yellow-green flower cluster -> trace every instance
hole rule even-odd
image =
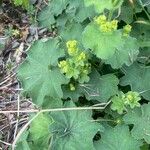
[[[75,91],[75,86],[71,83],[69,84],[70,88],[71,91]]]
[[[68,50],[68,54],[71,56],[75,55],[78,51],[77,45],[77,41],[75,40],[71,40],[73,41],[68,41],[66,44]]]
[[[100,16],[95,18],[95,22],[99,25],[101,33],[102,32],[111,32],[117,30],[118,25],[118,21],[117,20],[107,21],[107,19],[105,15],[100,15]]]
[[[69,68],[69,66],[66,60],[62,60],[64,61],[60,61],[58,65],[62,70],[63,74],[64,73],[68,72]]]
[[[139,93],[130,91],[126,93],[125,96],[125,104],[129,105],[132,109],[133,108],[136,106],[137,107],[141,106],[140,105],[139,101],[141,100]]]
[[[64,60],[60,61],[58,65],[61,70],[61,72],[65,74],[68,79],[72,78],[80,83],[88,82],[89,80],[88,74],[90,73],[91,67],[89,63],[88,62],[88,58],[87,54],[83,51],[79,49],[78,42],[75,40],[71,40],[73,41],[68,41],[66,44],[68,56],[66,60]],[[71,83],[70,86],[70,90],[74,90],[74,88]]]
[[[140,103],[139,102],[141,99],[140,95],[139,94],[139,93],[131,91],[128,92],[124,94],[123,92],[119,92],[116,96],[112,97],[111,101],[112,101],[111,109],[114,110],[115,110],[120,114],[122,114],[125,109],[126,112],[128,107],[129,107],[133,109],[135,107],[140,107]]]
[[[130,25],[126,25],[125,27],[124,25],[123,32],[123,36],[128,36],[131,31],[132,27]]]

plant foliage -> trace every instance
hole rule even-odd
[[[20,5],[27,9],[29,8],[29,3],[30,5],[29,0],[13,0],[13,2],[16,6],[20,6]]]
[[[61,73],[57,66],[58,58],[62,56],[63,56],[63,51],[61,51],[58,47],[58,40],[54,39],[51,39],[47,41],[38,41],[33,44],[28,54],[28,56],[26,60],[20,67],[18,74],[18,79],[22,80],[22,84],[24,88],[24,92],[28,94],[28,96],[31,96],[34,102],[35,100],[37,104],[41,105],[45,96],[49,96],[55,98],[61,98],[63,97],[63,93],[61,87],[61,85],[67,83],[67,78],[66,80],[63,74],[61,74]]]
[[[150,100],[150,82],[146,82],[149,80],[150,76],[150,67],[148,66],[146,66],[135,63],[134,65],[133,63],[133,65],[129,67],[123,68],[123,71],[125,74],[126,75],[121,78],[121,85],[130,85],[132,90],[135,91],[139,92],[146,100]]]
[[[142,142],[135,139],[131,136],[129,129],[129,127],[125,125],[119,125],[113,128],[108,126],[109,127],[106,127],[107,132],[102,133],[102,137],[100,141],[95,142],[95,146],[96,150],[101,150],[99,149],[106,150],[110,149],[113,150],[121,150],[119,149],[124,150],[140,150],[140,145],[141,147]]]
[[[131,131],[133,137],[135,137],[135,139],[144,139],[149,145],[150,143],[150,135],[149,133],[150,129],[149,122],[150,124],[149,116],[150,118],[150,113],[149,108],[150,110],[150,104],[144,104],[144,105],[140,107],[142,108],[135,108],[134,110],[130,110],[124,117],[124,120],[126,124],[133,124],[134,126],[132,130]]]
[[[39,109],[44,111],[38,117],[31,122],[29,129],[21,135],[23,136],[18,141],[17,149],[28,150],[40,149],[45,150],[49,149],[56,150],[126,150],[149,150],[150,138],[150,104],[147,102],[150,101],[150,35],[150,12],[149,1],[143,0],[97,0],[93,1],[89,0],[61,0],[59,1],[51,0],[46,7],[38,13],[38,17],[39,26],[46,27],[51,31],[55,30],[55,38],[48,38],[35,41],[28,50],[27,55],[23,63],[19,66],[17,74],[23,89],[23,96],[30,97]]]
[[[89,149],[94,150],[93,142],[93,138],[95,134],[99,131],[103,131],[103,127],[99,124],[97,122],[93,122],[91,117],[92,113],[93,112],[89,111],[85,110],[87,111],[74,111],[64,112],[66,111],[58,112],[54,112],[51,114],[52,116],[55,121],[51,126],[50,128],[52,136],[51,147],[52,150],[56,150],[63,149],[69,150],[84,149]],[[64,106],[65,107],[75,107],[75,105],[71,102],[66,102]]]

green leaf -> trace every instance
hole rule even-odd
[[[121,5],[123,1],[124,0],[119,0],[119,3],[118,1],[116,5],[116,3],[114,4],[113,0],[106,0],[108,1],[104,0],[84,0],[85,6],[89,7],[90,6],[94,6],[96,12],[98,13],[102,13],[104,10],[105,9],[112,10],[110,9],[115,9],[121,6]]]
[[[86,7],[83,0],[73,0],[75,1],[69,0],[61,0],[57,2],[54,0],[53,0],[49,2],[47,7],[45,7],[45,9],[40,12],[38,17],[39,23],[42,26],[47,27],[51,27],[49,26],[56,23],[56,26],[66,26],[64,25],[68,22],[66,21],[72,22],[74,20],[76,22],[82,22],[87,18],[93,18],[95,15],[96,14],[94,8],[92,6],[88,7]]]
[[[45,114],[41,114],[34,120],[33,120],[32,124],[31,122],[30,133],[32,135],[30,135],[32,139],[36,140],[40,139],[44,137],[47,137],[47,139],[50,135],[51,134],[47,131],[49,131],[49,127],[52,123],[53,122],[51,117],[50,116],[50,115]]]
[[[70,91],[68,86],[67,88],[67,86],[64,88],[65,98],[70,97],[73,101],[77,101],[80,96],[87,96],[85,97],[89,100],[97,100],[101,102],[107,102],[111,96],[115,95],[118,91],[118,86],[119,82],[118,78],[114,75],[112,74],[108,74],[100,76],[100,75],[97,71],[93,69],[93,70],[90,76],[90,81],[88,83],[80,84],[76,85],[75,88],[76,88],[75,91]]]
[[[67,111],[55,112],[51,113],[52,116],[54,120],[54,122],[51,126],[50,128],[52,136],[51,147],[50,149],[53,150],[72,150],[85,149],[94,150],[93,142],[93,138],[95,134],[99,131],[103,131],[103,127],[99,124],[91,120],[94,120],[91,118],[92,112],[93,111],[85,110],[70,110],[72,111]],[[75,107],[75,106],[72,102],[68,101],[70,102],[66,102],[64,106],[66,108],[71,107]]]
[[[112,0],[112,5],[113,9],[112,7],[113,10],[120,8],[122,4],[124,1],[125,0]]]
[[[51,39],[45,42],[41,40],[36,42],[33,44],[28,52],[28,55],[26,59],[20,67],[18,71],[18,77],[22,84],[23,90],[24,88],[24,93],[31,97],[36,104],[40,105],[42,104],[45,97],[45,96],[49,96],[53,98],[59,98],[63,97],[63,93],[61,87],[62,84],[66,84],[68,82],[63,74],[61,74],[59,69],[57,66],[58,61],[57,63],[59,57],[63,56],[63,52],[59,49],[58,42],[59,41],[55,39]]]
[[[139,52],[138,48],[139,49],[138,43],[136,39],[129,36],[130,37],[125,37],[124,40],[125,40],[125,44],[124,47],[116,49],[116,50],[113,56],[104,62],[107,64],[109,64],[113,67],[112,68],[118,69],[116,68],[121,68],[123,64],[127,64],[125,65],[130,66],[137,58],[137,56]]]
[[[45,27],[49,27],[53,24],[56,24],[56,26],[63,26],[68,22],[66,21],[72,22],[73,20],[76,22],[80,23],[84,21],[88,18],[92,18],[96,15],[103,12],[105,8],[110,9],[118,8],[122,4],[122,0],[119,0],[121,1],[117,3],[117,5],[112,3],[112,0],[107,0],[107,2],[104,0],[88,1],[90,0],[73,0],[75,1],[69,0],[61,0],[57,2],[54,0],[53,0],[48,3],[48,5],[39,13],[38,18],[38,20],[40,25]]]
[[[32,150],[34,149],[30,149],[28,142],[26,140],[18,143],[16,148],[14,149],[17,150]]]
[[[138,13],[142,11],[142,7],[138,4],[138,0],[134,1],[132,1],[124,0],[124,1],[121,7],[121,11],[119,15],[119,19],[124,21],[125,23],[129,24],[133,22],[134,20],[134,14],[135,16],[137,12]]]
[[[84,1],[85,0],[78,0],[78,2],[79,5],[77,9],[76,10],[75,16],[74,19],[76,22],[82,22],[87,18],[93,18],[96,14],[95,10],[93,6],[89,6],[87,7]],[[76,1],[77,1],[77,0],[74,0]]]
[[[103,12],[105,8],[110,9],[112,8],[112,5],[111,0],[106,0],[108,1],[102,0],[93,0],[95,1],[88,0],[84,0],[85,6],[89,7],[89,6],[93,5],[94,7],[96,12],[98,13],[102,13]]]
[[[65,99],[69,98],[75,102],[77,102],[79,98],[79,97],[83,97],[85,93],[85,92],[81,84],[77,84],[76,86],[75,84],[75,90],[73,91],[70,90],[70,86],[68,85],[64,85],[63,88],[63,93],[65,93],[63,98]]]
[[[44,99],[44,101],[42,105],[42,108],[47,109],[54,108],[58,108],[62,107],[63,102],[62,101],[60,98],[54,98],[46,96]]]
[[[80,24],[78,24],[74,22],[72,23],[70,23],[63,28],[64,29],[60,28],[59,33],[61,37],[65,42],[70,40],[74,40],[81,41],[81,35],[83,30],[83,26]]]
[[[124,21],[128,24],[129,24],[133,21],[133,17],[134,13],[133,8],[130,2],[128,1],[124,1],[124,2],[121,8],[121,13],[119,17],[119,19],[123,20]]]
[[[117,49],[119,49],[123,48],[124,44],[124,40],[122,38],[122,34],[120,30],[115,31],[111,33],[102,33],[99,29],[98,25],[91,23],[85,29],[83,33],[82,41],[85,48],[90,49],[91,49],[93,54],[95,54],[98,58],[105,59],[111,58],[115,53]]]
[[[13,0],[15,5],[18,6],[22,5],[24,8],[28,9],[30,4],[30,1],[28,0]]]
[[[144,139],[149,145],[150,143],[150,103],[146,104],[145,104],[140,107],[142,108],[136,108],[132,110],[128,111],[128,113],[124,116],[124,120],[126,124],[133,124],[134,126],[132,130],[131,129],[132,136],[136,139]]]
[[[68,0],[61,0],[57,1],[53,0],[49,2],[47,7],[44,8],[38,15],[38,17],[39,25],[45,27],[51,27],[49,26],[55,23],[55,16],[57,16],[61,14],[66,7],[68,3]]]
[[[135,91],[141,94],[146,100],[150,100],[150,82],[148,82],[150,78],[150,66],[146,66],[138,64],[139,63],[135,63],[129,67],[125,67],[122,69],[125,74],[126,75],[122,77],[121,80],[120,84],[123,86],[130,85],[133,92],[134,91]]]
[[[132,33],[131,31],[132,36],[136,37],[139,41],[140,43],[141,41],[140,46],[143,47],[143,45],[142,44],[146,42],[148,42],[145,47],[150,47],[150,41],[149,43],[150,35],[150,25],[149,21],[145,20],[138,20],[138,22],[134,24],[133,23],[133,28]]]
[[[29,143],[27,142],[27,138],[29,134],[28,130],[27,132],[26,130],[25,133],[24,131],[18,140],[17,143],[15,150],[31,150],[29,146]]]
[[[21,0],[14,0],[14,4],[17,5],[15,6],[22,5],[23,1]]]
[[[101,102],[107,102],[111,96],[116,95],[114,94],[118,93],[118,86],[116,86],[120,83],[119,82],[118,78],[114,75],[112,74],[108,74],[100,76],[100,75],[97,71],[93,71],[93,72],[90,77],[90,81],[87,83],[87,87],[85,83],[85,88],[84,88],[86,95],[87,99],[93,100],[97,100]]]
[[[31,124],[30,131],[29,129],[30,133],[30,140],[34,141],[32,143],[31,145],[30,143],[30,147],[37,147],[39,149],[40,147],[44,149],[44,148],[48,148],[49,144],[50,137],[51,135],[49,129],[49,128],[52,123],[53,122],[51,117],[49,116],[51,115],[45,114],[40,114]]]
[[[140,53],[138,57],[138,61],[144,64],[149,64],[150,62],[150,58],[149,60],[150,56],[150,48],[146,47],[142,49],[141,48]],[[149,41],[149,43],[150,43],[150,42]]]
[[[149,5],[149,0],[137,0],[138,4],[144,7]]]
[[[134,139],[131,135],[128,127],[129,126],[123,125],[119,126],[117,126],[113,128],[111,127],[107,127],[104,133],[101,134],[101,138],[100,141],[95,142],[95,146],[96,150],[140,150],[140,146],[142,145],[142,142]]]

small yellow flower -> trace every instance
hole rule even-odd
[[[103,32],[111,32],[117,29],[118,25],[118,21],[116,20],[110,21],[112,22],[107,21],[107,19],[105,15],[101,15],[93,20],[100,26],[100,30]]]
[[[67,63],[64,59],[63,61],[60,61],[58,65],[60,68],[61,68],[67,65]]]
[[[114,20],[112,21],[111,22],[111,28],[114,30],[116,30],[118,26],[118,20]]]
[[[87,59],[86,58],[86,54],[83,52],[82,51],[78,57],[78,61],[83,60]]]
[[[73,48],[68,48],[68,54],[71,56],[75,55],[77,51],[77,49]]]
[[[71,40],[67,42],[66,45],[68,50],[68,54],[72,56],[75,54],[76,54],[77,50],[78,50],[77,47],[77,41],[75,40]]]
[[[128,32],[131,32],[132,26],[128,24],[129,25],[124,26],[124,30]]]
[[[67,61],[63,60],[64,61],[60,61],[58,65],[58,67],[60,67],[62,72],[65,73],[67,73],[69,69],[69,65]]]
[[[112,31],[111,24],[110,22],[106,22],[106,23],[101,25],[100,28],[101,31],[104,32],[111,32]]]
[[[70,85],[70,89],[71,91],[75,91],[75,86],[74,85],[70,83],[69,87]]]
[[[69,71],[69,65],[65,66],[62,68],[62,70],[65,74],[66,73]]]
[[[73,78],[76,82],[76,80],[80,83],[88,82],[89,80],[88,74],[90,73],[91,69],[91,67],[89,63],[88,62],[88,54],[87,56],[84,50],[83,52],[80,48],[79,49],[77,44],[78,44],[76,40],[71,40],[67,42],[66,45],[68,52],[69,56],[65,59],[67,60],[63,60],[58,63],[58,67],[60,68],[61,73],[65,74],[66,78]],[[74,84],[69,84],[69,87],[72,92],[73,90],[74,92],[75,88]]]
[[[124,25],[123,32],[123,36],[128,36],[131,31],[132,27],[131,25],[126,25],[125,27]]]
[[[128,96],[127,94],[127,98],[130,102],[131,101],[135,98],[130,94]]]
[[[95,18],[95,22],[99,25],[104,24],[105,23],[107,18],[106,17],[105,15],[100,15],[99,17]]]
[[[66,43],[67,48],[75,48],[77,45],[77,41],[75,40],[71,40]]]
[[[117,124],[121,124],[122,123],[121,119],[117,119],[116,122]]]

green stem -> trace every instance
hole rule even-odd
[[[143,10],[147,16],[150,21],[150,16],[148,12],[146,11],[144,7],[142,7]]]
[[[141,0],[139,0],[141,6],[143,10],[147,16],[150,21],[150,15],[149,14],[145,9]]]
[[[108,21],[111,21],[114,10],[113,8],[112,10],[110,10],[108,18]]]
[[[109,122],[115,122],[115,120],[107,119],[98,119],[96,120],[90,120],[93,122],[99,122],[101,121],[106,122],[104,121]]]

